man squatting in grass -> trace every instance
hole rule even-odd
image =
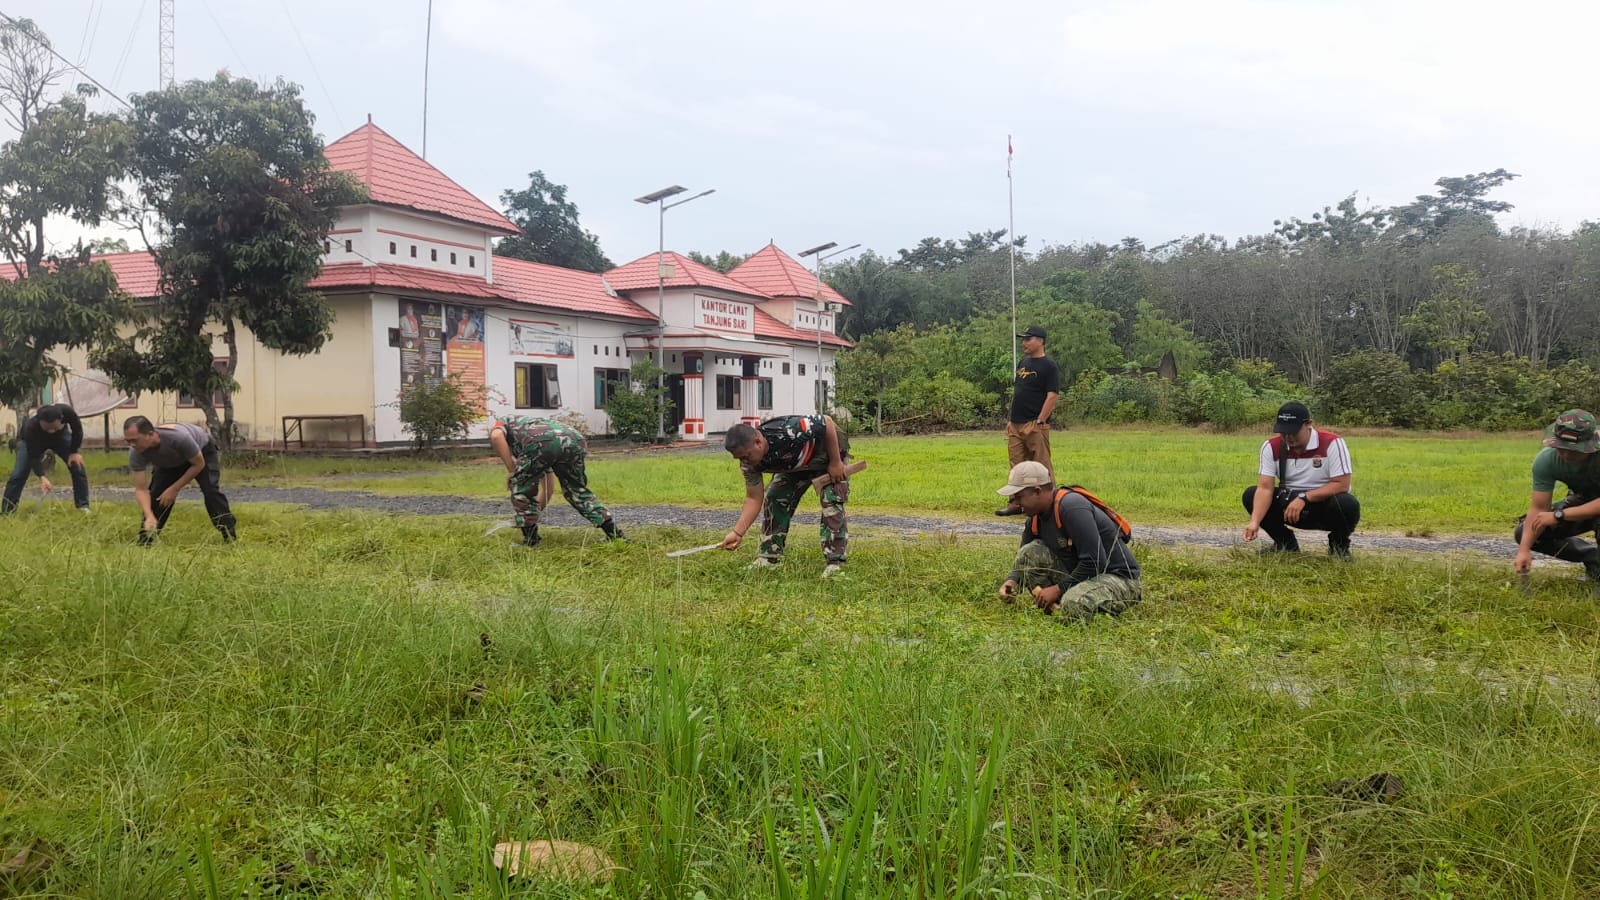
[[[1026,461],[1013,466],[1008,483],[997,492],[1015,501],[1029,518],[1011,571],[998,592],[1003,601],[1012,602],[1019,588],[1032,594],[1036,606],[1050,614],[1059,609],[1065,622],[1088,622],[1096,613],[1117,615],[1142,600],[1140,568],[1123,537],[1122,529],[1105,511],[1081,494],[1066,489],[1056,490],[1051,473],[1040,462]]]
[[[1022,342],[1023,358],[1016,369],[1012,404],[1006,429],[1009,461],[1012,466],[1024,461],[1040,462],[1053,474],[1049,421],[1059,397],[1060,379],[1058,366],[1045,355],[1046,330],[1033,324],[1017,336]],[[1013,497],[1011,503],[995,511],[998,516],[1017,515],[1023,513]]]
[[[89,489],[85,462],[79,451],[83,440],[83,430],[80,419],[71,406],[64,404],[42,406],[23,425],[17,445],[15,467],[5,487],[0,514],[11,514],[17,507],[30,471],[39,477],[42,489],[48,494],[52,486],[43,469],[43,458],[46,451],[52,451],[66,463],[72,485],[75,506],[87,514],[89,510]]]
[[[826,474],[833,480],[819,494],[821,505],[821,543],[826,562],[822,577],[827,578],[841,571],[847,559],[848,533],[845,507],[849,492],[849,479],[845,471],[849,455],[849,442],[829,416],[783,416],[764,421],[757,427],[742,423],[730,427],[725,436],[725,448],[740,464],[746,487],[745,499],[735,526],[722,542],[722,550],[737,550],[759,512],[762,516],[762,537],[758,557],[749,568],[771,568],[780,563],[795,508],[814,478]],[[763,473],[773,474],[763,495]]]
[[[610,513],[588,488],[585,470],[586,440],[580,432],[553,420],[526,416],[507,416],[494,424],[489,433],[490,444],[506,467],[516,525],[522,529],[524,546],[537,546],[541,540],[538,530],[540,515],[552,492],[549,480],[550,473],[559,481],[564,499],[584,518],[604,531],[608,540],[624,539],[625,535],[615,524]],[[543,482],[543,496],[537,496]]]
[[[1600,548],[1577,537],[1600,528],[1600,458],[1596,418],[1586,410],[1574,409],[1561,414],[1547,430],[1543,448],[1536,456],[1532,466],[1532,487],[1529,510],[1514,530],[1518,548],[1514,563],[1515,571],[1525,574],[1530,571],[1534,551],[1567,561],[1581,563],[1596,592],[1600,594]],[[1567,493],[1561,501],[1552,504],[1554,486],[1558,481],[1567,486]]]
[[[1253,541],[1263,529],[1274,541],[1263,553],[1299,552],[1300,548],[1292,526],[1301,529],[1327,531],[1330,556],[1346,560],[1350,558],[1350,537],[1360,519],[1360,504],[1350,492],[1352,461],[1344,441],[1334,432],[1313,428],[1310,412],[1304,403],[1288,402],[1280,408],[1274,426],[1274,436],[1262,444],[1258,459],[1258,484],[1244,491],[1241,502],[1251,517],[1243,532],[1244,541]]]
[[[145,416],[133,416],[125,421],[124,438],[129,447],[129,468],[133,478],[136,499],[144,516],[138,542],[147,546],[164,527],[180,491],[193,480],[199,483],[207,513],[226,542],[236,540],[236,520],[219,486],[220,472],[218,450],[205,426],[185,423],[155,425]]]

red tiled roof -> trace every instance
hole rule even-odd
[[[333,169],[352,174],[365,185],[373,202],[441,215],[451,219],[483,227],[494,232],[514,235],[522,233],[518,227],[381,129],[369,122],[326,147],[325,154]]]
[[[144,252],[93,255],[90,262],[105,262],[110,266],[122,290],[133,297],[142,299],[156,296],[159,292],[159,271],[153,257]],[[0,278],[13,281],[17,276],[16,267],[8,263],[0,264]]]
[[[816,273],[808,270],[798,261],[771,243],[730,271],[729,276],[774,298],[814,298],[818,294]],[[823,281],[821,288],[822,300],[850,306],[851,302]]]
[[[757,307],[755,313],[753,328],[755,335],[760,338],[816,344],[818,331],[814,330],[795,329],[783,323]],[[822,344],[842,348],[854,347],[853,343],[825,330],[822,335]]]
[[[772,298],[760,290],[669,250],[664,256],[664,262],[675,267],[674,276],[665,280],[665,287],[701,287],[719,290],[764,300]],[[606,272],[605,277],[616,291],[631,291],[657,288],[659,279],[657,266],[658,254],[648,255]]]
[[[440,272],[414,267],[387,264],[367,265],[360,263],[338,263],[322,267],[321,273],[309,283],[311,288],[324,291],[355,287],[364,288],[368,287],[419,291],[488,300],[505,299],[495,288],[477,277]]]
[[[602,279],[608,276],[505,257],[495,256],[493,262],[494,287],[510,300],[583,312],[654,321],[654,315],[628,299],[607,295]]]

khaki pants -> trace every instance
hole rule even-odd
[[[1028,422],[1019,424],[1015,423],[1008,423],[1006,429],[1010,466],[1026,461],[1037,461],[1043,463],[1053,476],[1053,465],[1049,438],[1051,426]]]
[[[1053,480],[1054,474],[1049,439],[1050,427],[1032,422],[1020,423],[1007,423],[1006,430],[1010,463],[1012,467],[1023,461],[1037,461],[1043,463],[1050,472]],[[1007,505],[1012,509],[1018,508],[1014,499]]]

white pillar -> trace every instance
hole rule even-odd
[[[703,355],[699,353],[685,353],[683,383],[684,407],[679,429],[680,439],[703,441],[707,439],[704,409],[704,392]]]

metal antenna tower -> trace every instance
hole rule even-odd
[[[175,0],[161,0],[160,9],[159,42],[160,64],[160,88],[164,89],[173,85],[175,78]]]

